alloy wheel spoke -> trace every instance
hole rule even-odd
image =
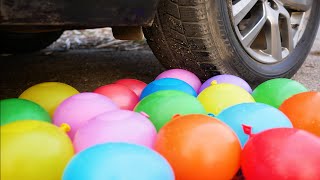
[[[278,61],[282,59],[282,52],[281,37],[279,25],[279,13],[269,7],[266,7],[267,9],[268,28],[265,29],[265,33],[267,45],[267,50],[271,55],[274,59],[278,60]]]
[[[235,32],[244,49],[257,61],[264,63],[274,63],[282,61],[293,51],[303,34],[311,12],[312,3],[317,0],[232,0],[232,7],[233,23],[235,30]]]
[[[283,23],[280,25],[283,25],[279,28],[282,29],[282,39],[283,43],[287,49],[291,52],[294,48],[293,38],[291,25],[290,21],[290,17],[291,18],[289,13],[284,7],[279,4],[279,8],[278,11],[280,15],[285,18]]]
[[[267,20],[266,16],[264,15],[252,29],[243,37],[242,42],[244,46],[249,47],[254,41],[263,28]]]
[[[259,0],[241,0],[235,4],[232,9],[233,9],[234,22],[237,26],[239,24],[241,20],[245,17],[257,2]]]

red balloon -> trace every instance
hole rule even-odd
[[[139,101],[139,97],[132,91],[127,87],[123,85],[119,84],[110,84],[98,88],[93,92],[96,93],[101,94],[108,97],[122,109],[127,110],[133,110],[135,106]]]
[[[248,180],[285,180],[283,179],[292,180],[311,180],[320,179],[320,138],[306,131],[289,128],[278,128],[265,131],[255,135],[250,139],[244,148],[241,159],[241,165],[244,176]]]
[[[141,93],[143,90],[147,85],[147,84],[139,80],[133,79],[121,79],[117,81],[116,80],[115,84],[120,84],[126,86],[130,89],[135,93],[136,93],[137,96],[140,97]]]

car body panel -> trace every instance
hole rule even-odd
[[[82,27],[86,28],[89,27],[118,26],[147,26],[152,24],[159,0],[0,0],[0,26],[59,26]]]

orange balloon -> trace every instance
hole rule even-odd
[[[160,130],[155,145],[155,149],[167,159],[175,172],[176,180],[210,180],[214,179],[221,180],[230,180],[238,172],[240,165],[240,160],[241,148],[238,138],[230,128],[217,119],[206,115],[202,115],[192,114],[193,115],[177,116],[175,117]]]
[[[279,108],[284,114],[286,114],[292,123],[294,128],[302,129],[314,134],[320,137],[320,92],[316,92],[312,91],[310,92],[304,92],[293,96],[285,101],[284,102]]]

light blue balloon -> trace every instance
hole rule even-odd
[[[107,143],[94,146],[87,149],[74,156],[67,166],[64,173],[62,180],[174,180],[174,173],[168,162],[158,153],[146,147],[138,145],[125,143]]]
[[[186,82],[179,79],[171,78],[163,78],[161,79],[155,80],[148,84],[143,90],[140,96],[140,100],[141,100],[145,97],[155,92],[163,90],[175,90],[184,92],[193,96],[196,97],[197,95],[196,91],[194,90],[192,86],[191,86],[187,83]]]
[[[264,104],[260,103],[244,103],[232,106],[222,111],[217,117],[219,119],[225,123],[232,128],[237,135],[240,141],[242,148],[248,142],[249,136],[244,132],[243,125],[251,127],[251,134],[256,134],[265,130],[282,127],[293,128],[292,124],[288,118],[279,110],[269,105]]]

